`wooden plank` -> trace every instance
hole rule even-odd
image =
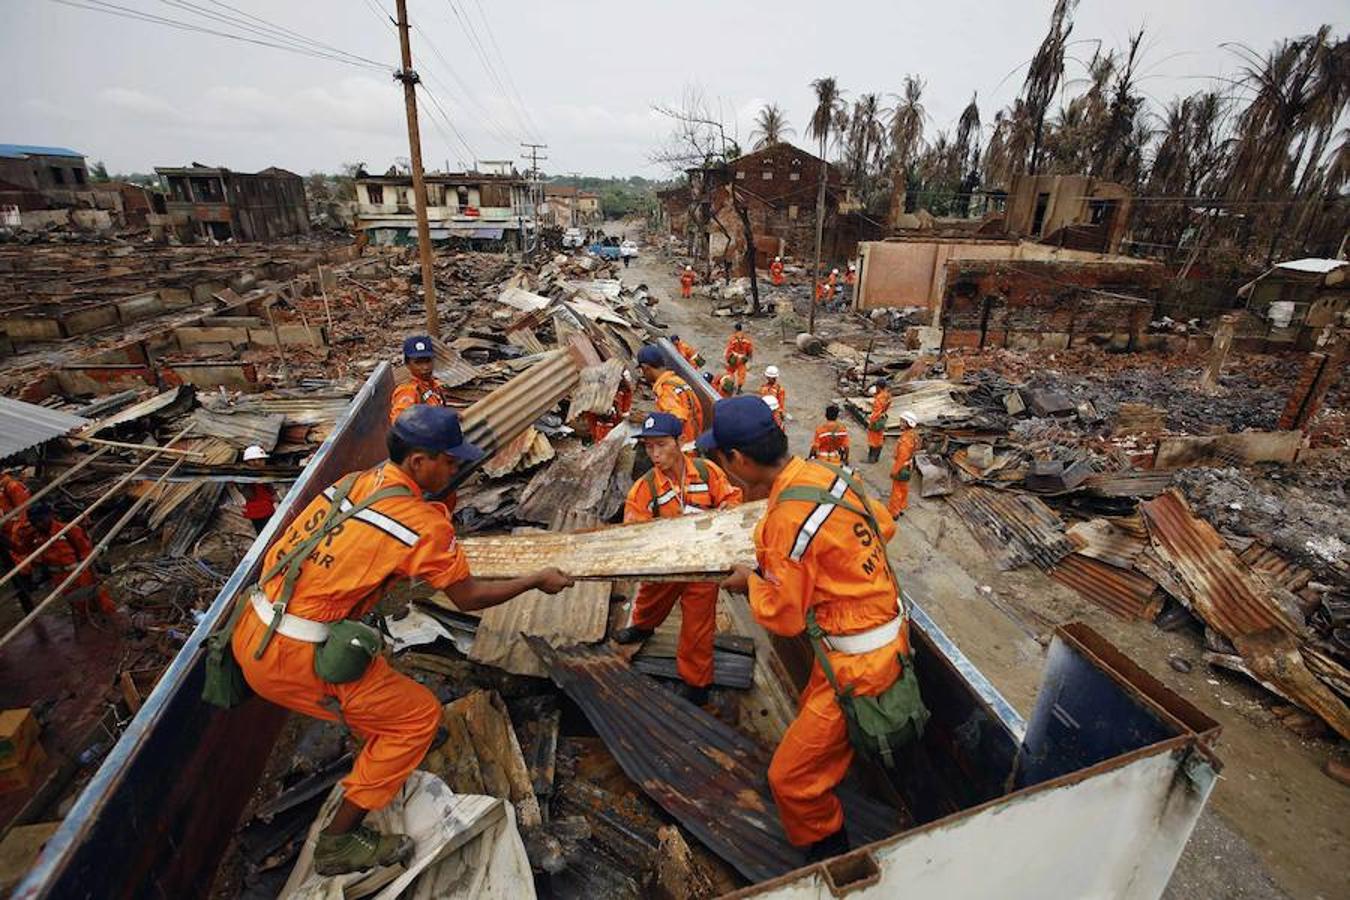
[[[1299,431],[1274,431],[1270,432],[1247,432],[1206,436],[1183,436],[1162,438],[1159,442],[1154,462],[1154,469],[1172,469],[1211,463],[1220,465],[1251,464],[1262,462],[1292,463],[1297,456],[1304,437]]]

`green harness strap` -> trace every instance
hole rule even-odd
[[[334,497],[323,521],[315,531],[281,556],[258,582],[257,589],[262,591],[262,586],[284,571],[284,578],[280,595],[273,603],[272,619],[255,653],[255,659],[261,659],[286,611],[304,562],[319,543],[347,520],[380,501],[399,496],[412,496],[412,491],[404,485],[394,485],[375,492],[344,511],[342,507],[360,473],[352,473],[340,481],[334,488]]]
[[[654,464],[652,468],[644,476],[651,498],[650,504],[653,518],[660,518],[656,479],[657,470]],[[704,484],[708,484],[708,474],[707,461],[701,458],[694,458],[692,462],[698,475]]]
[[[832,494],[824,488],[806,485],[790,485],[778,494],[777,503],[786,500],[797,500],[840,507],[864,519],[878,540],[885,544],[878,522],[867,504],[867,495],[858,481],[840,467],[818,460],[810,460],[814,464],[826,468],[844,481],[846,485],[863,503],[860,507]],[[829,683],[836,694],[852,695],[852,686],[841,692],[823,645],[827,633],[818,625],[813,606],[806,610],[806,632]],[[908,619],[908,610],[893,565],[883,550],[888,572],[897,593],[897,601],[903,614]],[[903,657],[907,670],[910,664],[910,656],[906,653]]]

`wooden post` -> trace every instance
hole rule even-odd
[[[427,332],[431,337],[439,337],[440,331],[435,288],[433,258],[426,206],[427,199],[424,181],[415,88],[419,78],[412,65],[406,0],[396,0],[398,27],[403,69],[394,77],[403,83],[409,141],[419,248],[426,310]]]
[[[1230,314],[1224,314],[1215,328],[1208,366],[1201,380],[1201,390],[1210,393],[1217,390],[1220,373],[1233,340],[1238,316]]]

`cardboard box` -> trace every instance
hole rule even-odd
[[[26,789],[32,785],[38,772],[45,765],[47,758],[40,743],[34,742],[28,748],[23,758],[15,765],[0,771],[0,794],[8,793]]]
[[[0,843],[0,892],[6,895],[13,890],[36,862],[42,848],[60,825],[59,821],[13,827]]]
[[[0,710],[0,770],[18,765],[30,747],[36,742],[38,731],[36,720],[29,708]]]

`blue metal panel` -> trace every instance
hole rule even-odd
[[[13,896],[19,898],[205,897],[242,810],[255,788],[287,712],[255,697],[233,710],[223,712],[199,700],[204,678],[204,639],[226,622],[237,598],[257,579],[266,546],[314,496],[346,473],[372,465],[386,457],[384,441],[393,379],[389,364],[381,364],[367,381],[274,516],[223,587],[200,624],[173,661]]]
[[[0,157],[23,158],[29,156],[41,156],[64,157],[83,159],[86,155],[66,148],[11,144],[0,144]]]

